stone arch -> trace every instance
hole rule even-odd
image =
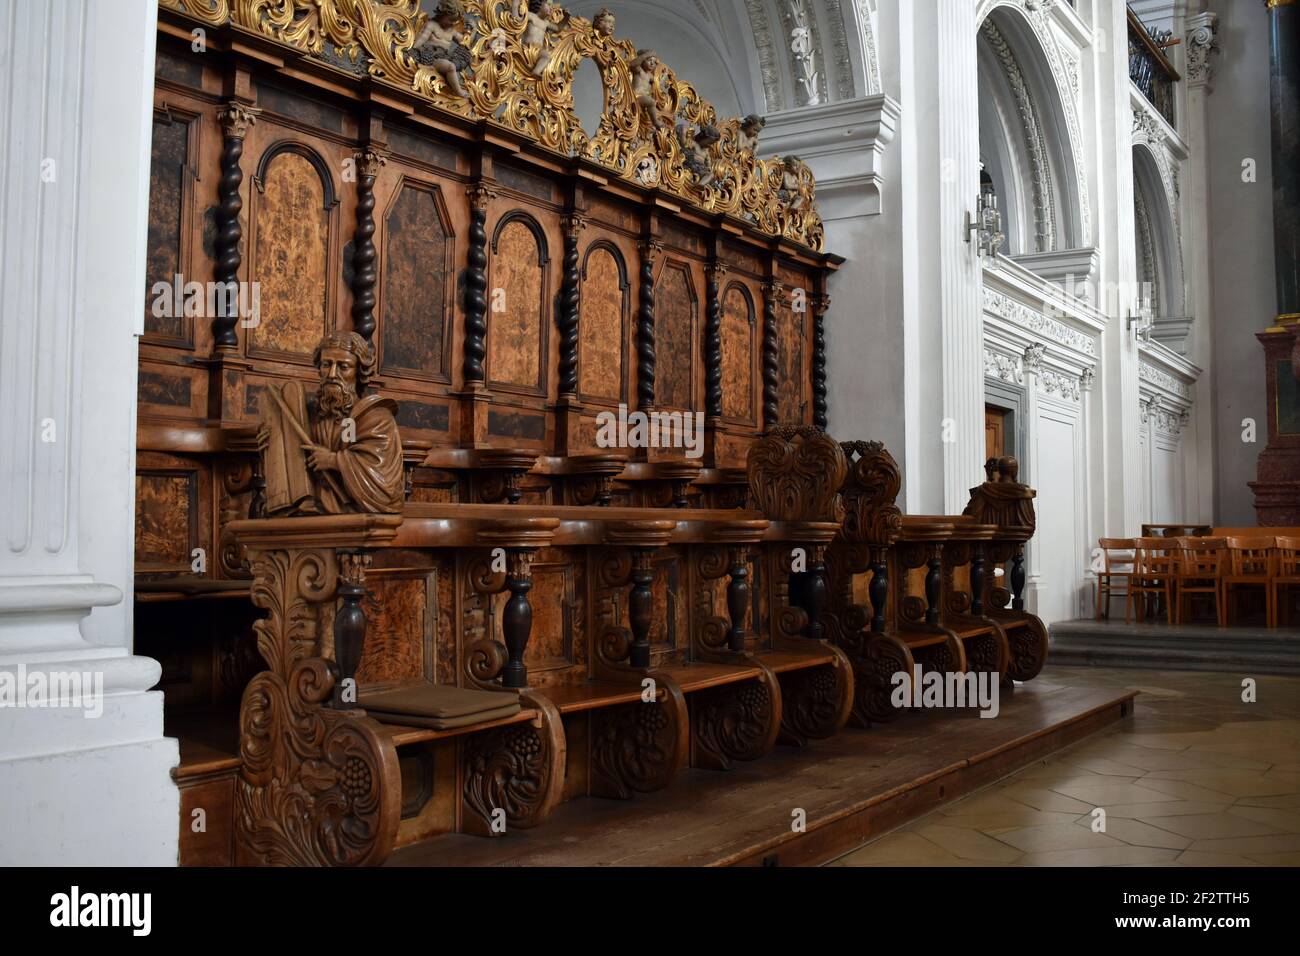
[[[981,21],[977,40],[980,93],[980,134],[981,158],[1003,210],[1006,253],[1012,256],[1080,248],[1089,245],[1090,231],[1087,192],[1078,152],[1078,122],[1071,90],[1056,43],[1039,20],[1042,12],[1026,12],[1018,3],[992,4]]]

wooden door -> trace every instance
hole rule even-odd
[[[1006,427],[1008,412],[995,406],[986,405],[985,418],[986,459],[995,459],[1003,457],[1006,453]]]

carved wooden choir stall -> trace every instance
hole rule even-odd
[[[719,769],[899,714],[887,698],[894,671],[994,669],[1006,679],[1031,679],[1045,658],[1046,633],[1023,605],[1023,546],[1033,532],[1032,494],[1005,459],[959,518],[902,517],[897,466],[881,446],[826,436],[826,282],[842,260],[823,251],[812,176],[796,158],[757,159],[758,117],[724,119],[654,54],[619,38],[609,10],[588,21],[549,3],[514,0],[293,0],[278,4],[160,0],[145,327],[140,349],[136,556],[136,646],[162,662],[168,732],[181,740],[182,863],[379,864],[399,848],[455,831],[502,838],[541,823],[561,801],[657,791],[687,767]],[[588,59],[601,69],[605,108],[591,130],[574,113],[574,73]]]

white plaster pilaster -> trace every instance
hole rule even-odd
[[[158,662],[131,655],[131,591],[133,534],[136,329],[142,313],[156,16],[155,0],[45,0],[0,0],[6,93],[0,106],[0,152],[5,159],[0,224],[0,406],[0,489],[0,670],[12,674],[84,673],[102,679],[102,717],[87,716],[94,707],[0,707],[0,817],[6,821],[0,863],[165,864],[176,861],[178,798],[168,770],[176,764],[176,743],[162,737],[162,694],[149,691],[161,675]]]
[[[938,184],[939,212],[934,252],[939,261],[942,380],[934,385],[942,389],[942,456],[944,513],[960,514],[969,499],[969,489],[982,480],[984,431],[983,414],[983,376],[982,271],[975,241],[968,242],[964,229],[967,213],[973,215],[979,191],[979,163],[977,25],[975,5],[963,0],[938,0],[935,30],[934,68],[938,79],[937,123],[940,164]]]

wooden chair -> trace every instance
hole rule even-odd
[[[1300,537],[1277,537],[1271,588],[1276,626],[1290,626],[1290,589],[1300,587]]]
[[[1167,623],[1172,623],[1173,612],[1174,580],[1176,574],[1177,546],[1175,539],[1157,538],[1138,538],[1136,543],[1134,576],[1130,580],[1128,598],[1126,602],[1126,621],[1129,620],[1129,608],[1137,602],[1139,620],[1148,616],[1150,610],[1146,599],[1163,597],[1163,604]]]
[[[1228,554],[1227,567],[1223,577],[1223,599],[1225,606],[1225,623],[1230,623],[1233,609],[1233,590],[1245,586],[1257,586],[1264,590],[1266,602],[1266,623],[1269,628],[1277,625],[1274,603],[1274,592],[1271,586],[1272,554],[1276,539],[1271,537],[1228,537],[1225,542]]]
[[[1127,600],[1132,578],[1135,571],[1136,547],[1136,539],[1101,538],[1099,542],[1103,560],[1103,570],[1096,572],[1095,597],[1096,619],[1103,619],[1103,598],[1104,600],[1104,617],[1109,620],[1110,598],[1117,593]]]
[[[1219,626],[1225,626],[1226,605],[1222,596],[1222,580],[1225,561],[1225,539],[1204,537],[1178,538],[1179,551],[1177,571],[1174,581],[1176,589],[1176,598],[1174,610],[1174,623],[1182,623],[1185,606],[1193,595],[1202,594],[1213,597],[1216,617]]]

